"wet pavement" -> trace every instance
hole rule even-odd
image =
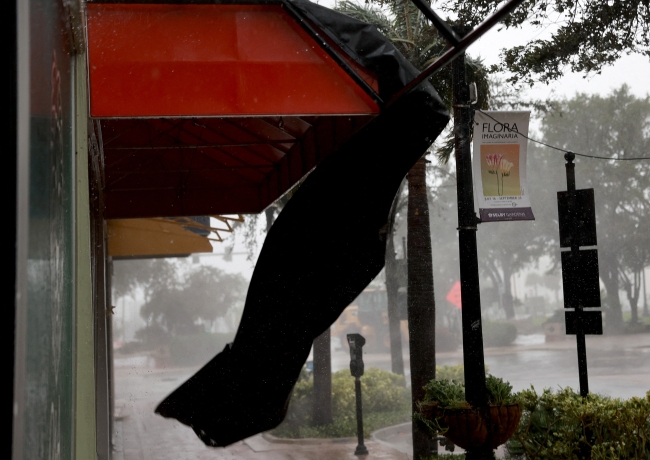
[[[114,460],[256,460],[346,460],[350,459],[369,460],[408,460],[409,456],[395,448],[370,440],[365,442],[370,454],[355,457],[356,440],[349,438],[337,440],[282,440],[266,435],[258,435],[225,448],[211,448],[204,445],[189,428],[174,420],[167,420],[153,413],[157,403],[190,375],[186,369],[174,369],[162,370],[143,367],[122,367],[118,365],[116,369],[116,415],[113,456]]]
[[[575,336],[567,336],[564,340],[551,343],[544,343],[544,334],[529,336],[520,336],[514,345],[506,347],[485,348],[485,362],[490,374],[503,378],[512,384],[515,391],[520,391],[533,385],[536,389],[570,387],[579,390],[577,352]],[[650,333],[618,336],[587,336],[586,343],[590,391],[612,397],[627,398],[634,396],[643,396],[650,388]],[[390,354],[378,354],[364,355],[365,365],[390,370]],[[437,353],[437,365],[453,365],[462,364],[462,349],[452,352]],[[333,370],[346,369],[349,365],[349,353],[341,351],[333,353]],[[409,361],[406,351],[404,356],[407,378]]]
[[[153,369],[151,360],[144,357],[117,358],[115,364],[116,423],[114,459],[120,460],[249,459],[270,460],[363,459],[408,459],[409,429],[403,426],[388,436],[388,440],[369,440],[366,444],[371,454],[358,457],[353,455],[356,443],[353,439],[281,442],[271,437],[260,435],[225,448],[207,448],[189,428],[173,420],[167,420],[153,413],[156,404],[192,374],[196,369]],[[547,344],[540,337],[524,336],[516,346],[486,349],[485,360],[490,372],[511,382],[516,391],[534,385],[537,390],[547,387],[556,388],[570,386],[578,390],[577,357],[574,337],[567,337],[564,341]],[[587,338],[587,348],[590,391],[616,397],[643,396],[650,388],[650,333],[624,336],[596,336]],[[390,370],[390,356],[386,354],[368,354],[363,357],[367,365]],[[438,353],[436,363],[453,365],[462,363],[462,351]],[[333,370],[346,369],[349,365],[348,351],[336,351],[333,355]],[[408,369],[408,357],[405,353],[405,363]]]

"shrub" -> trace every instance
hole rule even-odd
[[[463,382],[452,380],[431,380],[425,387],[426,392],[424,402],[431,403],[441,407],[470,407],[465,398],[465,386]],[[517,397],[512,391],[512,387],[506,380],[487,374],[486,379],[487,397],[489,405],[505,405],[517,402]]]
[[[464,382],[464,364],[458,364],[460,365],[448,366],[450,365],[436,366],[436,380],[452,380],[460,382]],[[485,365],[485,370],[486,374],[489,370],[489,367]]]
[[[522,408],[522,417],[518,429],[506,445],[508,458],[533,460],[590,458],[596,460],[650,459],[650,390],[644,398],[633,398],[624,401],[617,399],[591,394],[583,398],[568,387],[554,394],[548,388],[538,395],[532,387],[519,393],[518,398]]]
[[[315,437],[350,437],[356,435],[356,399],[354,387],[354,379],[347,369],[332,373],[332,407],[333,423],[325,426],[313,426],[312,418],[313,392],[313,379],[304,371],[295,386],[285,421],[271,433],[276,436],[296,438]],[[364,432],[366,436],[374,430],[410,420],[410,392],[406,387],[404,376],[374,368],[367,368],[361,381],[363,404]]]
[[[493,347],[508,346],[517,338],[517,329],[514,324],[505,322],[483,322],[483,338],[485,346]]]
[[[452,380],[460,382],[464,382],[464,367],[461,363],[460,365],[451,366],[447,365],[441,366],[436,366],[436,380]]]

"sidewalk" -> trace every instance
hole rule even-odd
[[[143,421],[127,415],[116,423],[114,460],[235,460],[406,460],[410,460],[411,456],[386,444],[371,440],[364,442],[370,454],[359,456],[353,455],[357,442],[354,438],[330,439],[281,440],[260,434],[224,448],[211,448],[204,445],[191,430],[177,422],[166,420],[158,416],[145,417]],[[147,433],[157,433],[157,436],[148,436]]]

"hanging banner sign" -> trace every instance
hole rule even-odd
[[[486,222],[524,220],[534,220],[528,193],[526,172],[527,158],[527,139],[521,135],[528,136],[530,111],[513,111],[509,112],[489,111],[481,112],[475,111],[473,142],[473,160],[474,182],[478,198],[478,204],[481,221]]]

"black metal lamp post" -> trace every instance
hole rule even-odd
[[[456,172],[457,178],[459,252],[462,310],[464,364],[466,399],[474,408],[487,405],[484,357],[482,331],[478,262],[476,237],[477,225],[480,221],[475,213],[474,204],[472,169],[470,149],[470,135],[471,111],[469,104],[469,88],[465,79],[465,55],[461,54],[452,64]]]
[[[476,233],[479,219],[476,215],[474,207],[473,182],[470,146],[470,132],[471,114],[469,88],[465,76],[465,54],[463,53],[453,61],[452,66],[455,148],[457,184],[459,252],[462,312],[463,354],[466,400],[471,406],[477,408],[487,408],[487,397],[482,330],[478,263]],[[481,449],[477,451],[467,451],[466,459],[494,459],[493,451],[489,449]],[[461,28],[455,28],[456,34],[463,36],[465,31]]]
[[[362,348],[366,342],[364,337],[359,334],[348,334],[347,338],[350,349],[350,353],[351,357],[350,366],[351,373],[355,380],[356,409],[357,427],[358,444],[354,453],[356,455],[364,455],[369,453],[364,443],[363,421],[362,412],[362,400],[360,378],[364,373],[364,365],[362,355]]]

